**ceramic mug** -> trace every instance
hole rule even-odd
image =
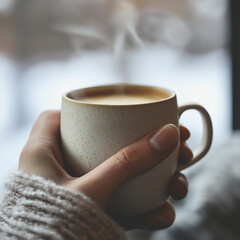
[[[201,115],[203,122],[203,131],[202,140],[199,146],[193,152],[193,157],[191,161],[185,164],[178,165],[179,149],[179,144],[175,149],[167,158],[155,167],[146,173],[133,179],[122,185],[110,200],[108,207],[111,212],[117,215],[135,215],[148,212],[158,207],[165,202],[168,197],[168,185],[171,178],[176,170],[182,170],[192,165],[201,159],[208,151],[211,145],[212,139],[212,125],[210,117],[207,111],[201,106],[197,104],[189,104],[178,107],[177,101],[177,97],[174,91],[165,88],[136,85],[123,84],[117,85],[99,86],[71,91],[63,95],[62,101],[61,118],[61,138],[63,150],[69,172],[76,177],[86,173],[94,168],[123,148],[153,131],[169,123],[179,127],[179,118],[186,110],[193,109],[197,110]],[[159,94],[165,94],[163,99],[148,102],[141,104],[131,104],[119,105],[101,104],[82,101],[81,98],[102,94],[109,94],[117,92],[120,87],[123,92],[133,91],[144,94],[147,92]]]

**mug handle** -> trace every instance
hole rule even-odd
[[[209,150],[212,142],[213,132],[212,122],[208,112],[207,112],[205,108],[200,105],[196,104],[187,104],[179,107],[179,119],[181,116],[185,111],[193,109],[198,111],[200,113],[203,123],[203,134],[200,145],[193,151],[193,158],[188,162],[184,164],[180,164],[177,169],[177,171],[180,171],[194,164],[202,158]]]

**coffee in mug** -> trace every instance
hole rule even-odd
[[[111,91],[102,91],[97,92],[91,96],[82,96],[80,95],[77,99],[84,102],[87,102],[95,104],[114,105],[120,105],[139,104],[149,103],[152,102],[162,100],[169,97],[168,93],[166,92],[154,91],[150,91],[146,89],[142,89],[137,91],[133,88],[129,88],[122,91],[121,90],[121,86],[119,86],[120,88],[117,92],[115,90]]]

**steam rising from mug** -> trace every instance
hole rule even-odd
[[[134,46],[139,48],[144,49],[144,43],[140,38],[136,31],[136,26],[139,17],[139,13],[135,4],[131,1],[125,0],[119,1],[114,1],[111,7],[110,21],[112,25],[113,33],[112,39],[106,36],[103,31],[98,31],[95,26],[94,28],[89,25],[88,27],[83,27],[71,25],[65,25],[55,26],[55,30],[68,34],[71,36],[72,41],[71,41],[73,49],[77,52],[81,51],[81,41],[85,38],[89,38],[95,42],[96,46],[101,45],[106,47],[111,50],[114,58],[114,63],[118,74],[122,82],[129,82],[129,76],[125,57],[126,55],[126,47],[128,41],[131,40],[131,42]]]
[[[74,17],[78,12],[77,17],[78,24],[60,24],[54,27],[56,31],[67,34],[70,38],[73,49],[77,53],[82,53],[87,49],[95,49],[106,48],[111,51],[116,72],[121,82],[130,82],[129,63],[128,59],[129,55],[127,50],[131,47],[140,49],[140,51],[144,51],[147,43],[163,42],[171,46],[184,49],[189,39],[190,35],[189,30],[184,22],[176,15],[165,10],[152,7],[144,8],[139,3],[139,1],[129,0],[93,0],[89,1],[73,0],[76,4],[76,8],[72,10]],[[124,91],[119,87],[118,93]],[[67,2],[64,11],[69,7]],[[89,14],[95,17],[90,19]],[[71,10],[68,14],[72,14]]]

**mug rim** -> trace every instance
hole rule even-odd
[[[163,87],[156,86],[150,85],[135,84],[121,83],[116,83],[118,84],[113,84],[99,85],[87,87],[71,90],[68,91],[63,94],[62,99],[75,104],[85,105],[107,107],[133,107],[147,105],[161,102],[165,102],[170,100],[176,97],[176,93],[171,89]],[[169,97],[162,99],[154,101],[144,103],[128,104],[111,104],[93,103],[74,99],[69,96],[70,94],[79,92],[89,90],[108,88],[115,88],[119,86],[136,87],[142,88],[146,88],[154,90],[165,91],[169,94]]]

